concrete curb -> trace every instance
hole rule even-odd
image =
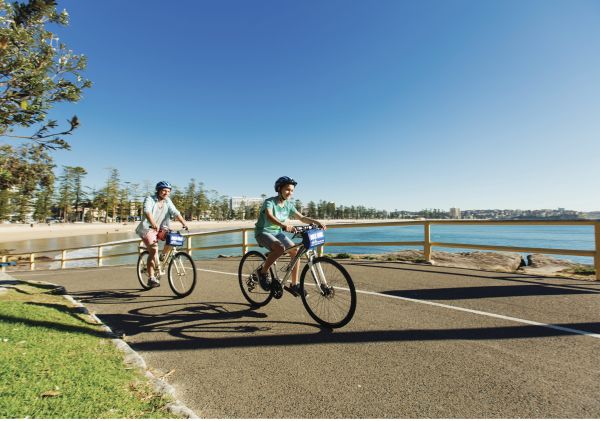
[[[105,331],[116,348],[123,352],[125,365],[141,369],[152,385],[154,391],[162,396],[175,400],[167,405],[166,409],[175,416],[191,419],[197,419],[201,418],[175,397],[176,391],[172,386],[149,371],[145,360],[124,341],[117,336],[114,332],[86,307],[80,302],[74,299],[71,295],[65,294],[66,290],[64,287],[44,281],[26,281],[35,284],[47,285],[56,288],[49,293],[60,295],[73,304],[76,312],[88,315],[100,325],[101,329]],[[4,274],[0,276],[0,280],[17,280],[9,275]]]

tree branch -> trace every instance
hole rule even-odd
[[[77,116],[73,116],[73,119],[69,120],[70,128],[62,132],[54,133],[47,133],[49,128],[53,128],[57,126],[55,121],[51,121],[38,130],[33,136],[22,136],[6,134],[0,135],[6,137],[31,140],[44,148],[52,150],[63,149],[70,149],[70,145],[58,136],[71,135],[74,130],[77,129],[80,124]],[[50,140],[46,139],[54,138]]]

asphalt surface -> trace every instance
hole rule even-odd
[[[146,292],[139,290],[134,267],[122,267],[10,273],[18,279],[42,280],[64,285],[70,294],[84,303],[115,331],[125,333],[125,339],[157,372],[171,373],[167,379],[177,390],[179,399],[202,417],[215,418],[544,418],[599,418],[600,410],[600,284],[595,282],[394,263],[341,261],[352,276],[359,292],[356,314],[347,327],[334,331],[324,330],[309,317],[299,299],[287,294],[262,308],[252,309],[245,301],[237,283],[237,258],[197,262],[200,278],[195,291],[185,299],[175,299],[167,285]]]

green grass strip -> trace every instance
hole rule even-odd
[[[169,402],[152,392],[150,385],[140,370],[126,367],[123,361],[123,355],[111,342],[90,317],[76,313],[70,303],[62,297],[44,294],[44,289],[25,284],[0,294],[0,418],[175,418],[164,407]]]

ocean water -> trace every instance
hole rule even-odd
[[[439,242],[524,247],[584,250],[594,251],[594,231],[592,226],[549,226],[537,225],[533,226],[455,225],[431,225],[431,242]],[[362,242],[423,241],[423,226],[397,226],[393,227],[337,228],[327,230],[325,234],[327,242]],[[136,238],[135,234],[131,235],[122,234],[117,237],[91,236],[68,237],[62,239],[40,240],[10,244],[11,248],[21,252],[27,252],[31,250],[41,250],[58,249],[64,247],[84,247],[117,240]],[[412,246],[326,246],[324,252],[334,254],[339,253],[362,254],[385,253],[398,250],[419,248]],[[220,235],[193,237],[192,247],[215,246],[242,242],[241,232]],[[241,256],[241,248],[223,248],[204,251],[193,251],[194,259],[214,258],[220,255]],[[137,251],[137,243],[133,244],[117,244],[104,247],[103,254],[108,255]],[[67,252],[67,258],[86,257],[95,257],[97,252],[95,246]],[[136,256],[105,258],[103,265],[124,264],[132,264],[136,262]],[[592,264],[594,259],[587,257],[558,255],[558,257],[581,263]],[[95,260],[82,260],[67,263],[67,267],[76,267],[95,266]],[[471,249],[463,249],[434,247],[433,250],[456,252],[463,251],[475,251]],[[36,266],[41,267],[57,268],[59,263],[40,263]],[[45,253],[48,257],[59,258],[58,254]],[[248,236],[250,242],[255,242],[251,231]],[[7,247],[0,243],[0,248]]]
[[[430,240],[434,242],[525,247],[583,250],[594,251],[594,230],[592,226],[522,226],[466,225],[462,226],[452,225],[431,225]],[[327,232],[327,240],[332,242],[353,241],[423,241],[423,226],[404,226],[402,227],[361,228],[332,230]],[[375,253],[384,253],[404,249],[414,249],[414,246],[378,247],[343,247],[333,246],[326,249],[330,253],[339,253],[343,252],[360,254]],[[557,257],[581,263],[592,264],[592,257],[555,255]],[[455,252],[470,251],[474,249],[466,249],[434,247],[433,250]],[[521,253],[524,257],[529,253]]]

